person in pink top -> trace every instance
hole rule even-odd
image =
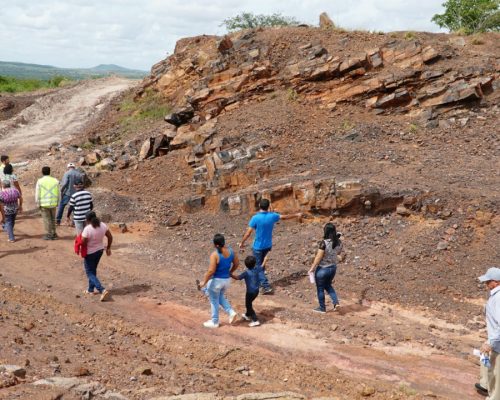
[[[106,252],[107,256],[111,256],[111,246],[113,239],[112,235],[106,224],[100,221],[94,211],[91,211],[86,214],[86,222],[87,224],[82,233],[82,244],[87,247],[87,256],[84,257],[84,265],[86,274],[88,278],[88,289],[84,292],[87,294],[101,293],[100,301],[105,301],[109,296],[109,291],[104,288],[97,277],[97,267],[104,251],[104,244],[103,239],[107,236],[107,243]]]

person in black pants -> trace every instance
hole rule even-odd
[[[342,244],[340,240],[340,234],[337,233],[335,225],[331,223],[327,223],[324,228],[324,236],[323,240],[319,242],[319,247],[315,258],[311,267],[308,272],[314,275],[317,291],[319,306],[312,311],[322,313],[326,313],[325,296],[324,292],[327,291],[331,298],[334,312],[339,309],[339,301],[336,293],[332,285],[333,280],[335,276],[337,267],[337,255],[342,251]]]
[[[256,264],[256,258],[253,256],[247,256],[245,260],[246,271],[239,275],[232,275],[233,278],[237,280],[245,280],[246,288],[246,295],[245,299],[246,309],[246,313],[242,315],[243,319],[250,321],[249,326],[251,327],[255,327],[260,325],[260,323],[255,312],[253,308],[253,302],[257,297],[259,293],[259,271],[255,268]]]

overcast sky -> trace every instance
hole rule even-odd
[[[4,0],[0,8],[0,61],[16,61],[65,67],[90,67],[100,64],[116,64],[131,68],[149,70],[152,65],[172,52],[176,41],[180,38],[202,34],[225,34],[225,29],[220,26],[222,20],[244,11],[260,14],[281,13],[312,25],[317,25],[319,13],[326,10],[335,23],[345,28],[390,31],[402,30],[429,31],[438,31],[438,27],[430,21],[434,14],[442,11],[442,0],[358,0],[354,1],[338,0],[206,0],[52,0]]]

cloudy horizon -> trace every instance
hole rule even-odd
[[[359,29],[388,32],[405,30],[438,32],[442,31],[431,21],[432,15],[442,12],[442,0],[403,1],[399,0],[358,0],[354,8],[346,1],[291,0],[277,0],[273,2],[259,0],[249,1],[213,0],[209,3],[198,0],[144,0],[142,4],[134,0],[109,0],[103,3],[92,0],[67,0],[63,2],[56,0],[14,0],[0,9],[0,36],[3,40],[0,52],[0,60],[49,65],[66,68],[87,68],[102,64],[115,64],[132,69],[149,70],[152,65],[172,53],[177,40],[184,37],[205,34],[223,35],[227,31],[221,25],[223,20],[245,11],[257,14],[271,14],[277,12],[294,18],[310,25],[318,25],[319,14],[325,10],[338,26],[348,29]]]

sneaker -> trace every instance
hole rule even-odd
[[[108,290],[104,290],[101,294],[100,301],[102,302],[108,299],[110,294]]]
[[[258,321],[254,321],[250,322],[248,326],[251,327],[255,327],[260,326],[260,322]]]
[[[319,307],[314,309],[313,308],[313,312],[322,313],[320,314],[325,314],[326,312],[327,311]]]
[[[250,321],[250,318],[245,314],[243,314],[241,315],[244,320],[249,321]]]
[[[212,320],[209,320],[205,322],[204,321],[203,326],[206,328],[218,328],[219,326],[219,324],[215,324]]]
[[[236,318],[238,314],[233,310],[230,314],[229,317],[229,324],[232,324]]]
[[[263,294],[265,295],[269,295],[273,293],[273,289],[270,287],[268,288],[263,289]]]
[[[340,307],[340,304],[335,304],[333,307],[333,311],[339,311]]]
[[[8,241],[9,243],[13,243],[16,241],[14,240],[9,239]]]
[[[43,238],[43,240],[52,240],[50,236],[48,235],[44,235]]]
[[[475,388],[478,393],[484,396],[488,396],[488,390],[481,385],[480,383],[475,383]]]

